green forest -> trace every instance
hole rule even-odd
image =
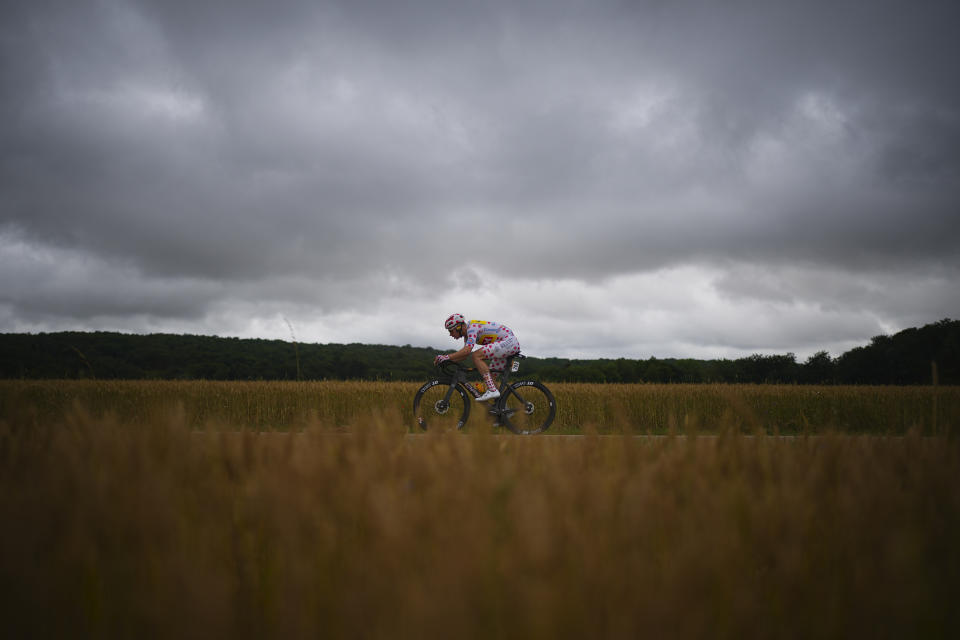
[[[196,379],[219,380],[306,380],[345,379],[413,381],[426,379],[436,373],[431,361],[439,350],[429,347],[352,344],[308,344],[287,341],[165,334],[136,335],[108,332],[0,333],[0,379]],[[793,353],[778,355],[757,355],[736,359],[605,359],[587,360],[529,357],[522,362],[525,377],[561,382],[656,383],[714,383],[875,384],[904,385],[931,384],[960,384],[960,321],[947,319],[921,327],[875,337],[868,343],[833,358],[824,350],[799,363]]]

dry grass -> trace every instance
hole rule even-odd
[[[558,403],[557,417],[550,433],[581,433],[586,426],[604,433],[716,433],[722,427],[745,433],[815,433],[831,431],[902,435],[913,429],[925,435],[949,435],[960,423],[960,387],[849,387],[773,385],[644,385],[550,384]],[[339,382],[22,381],[0,380],[0,416],[16,415],[22,422],[55,420],[79,405],[95,417],[113,417],[123,422],[139,422],[178,407],[191,428],[202,428],[212,423],[265,430],[283,430],[316,423],[340,427],[366,418],[372,410],[401,416],[399,423],[412,428],[412,399],[420,384],[388,382]],[[484,419],[475,410],[467,427],[481,428]]]
[[[251,412],[250,404],[213,411],[199,432],[189,403],[171,402],[160,384],[155,404],[78,409],[70,396],[62,411],[4,404],[0,413],[0,585],[0,611],[8,637],[543,637],[955,637],[960,628],[954,601],[960,585],[960,443],[952,437],[922,437],[917,429],[899,438],[829,434],[810,438],[745,437],[736,410],[685,420],[714,426],[719,438],[598,437],[591,427],[583,438],[493,436],[479,425],[468,434],[406,435],[392,400],[338,420],[310,406],[294,430],[267,433],[239,427],[258,426],[224,419],[231,412]],[[247,387],[268,396],[270,388]]]

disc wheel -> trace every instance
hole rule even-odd
[[[505,413],[502,417],[503,424],[514,433],[525,435],[540,433],[548,429],[555,417],[556,407],[554,398],[549,389],[538,381],[520,381],[510,385],[504,404]]]
[[[445,397],[450,389],[449,382],[442,382],[438,380],[433,380],[425,384],[415,395],[413,407],[416,424],[421,430],[431,429],[448,430],[461,429],[467,421],[470,409],[468,393],[458,385],[453,390],[448,401]]]

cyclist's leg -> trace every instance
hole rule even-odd
[[[495,392],[496,388],[490,369],[496,369],[502,371],[508,357],[520,352],[519,343],[513,335],[505,339],[485,345],[476,346],[472,354],[474,364],[486,383],[488,391]],[[491,361],[488,366],[487,360]]]
[[[487,388],[487,393],[499,395],[494,384],[487,360],[493,358],[494,349],[493,348],[496,343],[485,345],[476,345],[472,353],[472,360],[477,370],[480,374]]]
[[[520,346],[516,337],[512,335],[502,340],[494,343],[495,350],[491,359],[491,367],[497,370],[503,371],[506,365],[507,359],[520,353]]]
[[[508,362],[511,362],[513,357],[519,355],[521,351],[519,343],[515,336],[511,336],[506,342],[502,359],[502,364],[498,367],[503,373],[503,382],[505,385],[508,379],[509,381],[510,373],[507,369]]]

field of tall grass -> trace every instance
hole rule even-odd
[[[603,433],[715,433],[722,425],[747,433],[789,434],[840,431],[845,433],[904,434],[913,429],[925,435],[946,435],[960,423],[960,387],[906,387],[680,384],[599,384],[549,383],[557,399],[557,416],[550,433],[580,433],[587,427]],[[332,427],[343,426],[376,412],[398,415],[398,427],[412,428],[412,401],[419,383],[322,381],[316,382],[118,381],[36,381],[0,380],[0,416],[18,415],[24,420],[53,419],[78,406],[96,417],[110,416],[131,424],[177,408],[194,429],[213,424],[261,430],[284,430],[317,423]],[[484,421],[479,411],[473,411],[467,428],[481,427]]]
[[[0,384],[0,610],[7,637],[612,637],[903,637],[948,638],[960,633],[955,594],[960,590],[960,442],[957,438],[957,390],[553,385],[561,409],[557,430],[585,434],[581,438],[521,437],[496,433],[479,420],[464,433],[408,435],[405,423],[415,385],[359,383],[6,382]],[[651,439],[629,436],[647,432],[672,434]],[[767,435],[792,430],[798,437]]]

